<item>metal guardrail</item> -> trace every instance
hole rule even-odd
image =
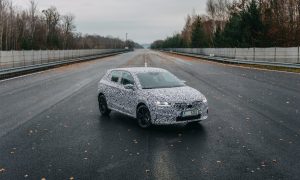
[[[221,48],[223,49],[213,48],[194,49],[188,48],[174,48],[164,49],[161,51],[164,51],[188,56],[201,58],[209,60],[229,63],[242,64],[264,65],[269,66],[273,66],[291,68],[300,68],[300,52],[298,47],[296,48],[281,48],[279,52],[277,48],[259,48],[259,53],[255,52],[255,48]],[[270,52],[275,54],[270,55]],[[236,52],[239,51],[239,54]]]
[[[33,72],[39,71],[51,68],[56,67],[67,64],[75,63],[78,62],[91,60],[104,57],[115,55],[122,53],[127,52],[127,50],[121,49],[115,49],[113,50],[107,50],[100,52],[98,50],[98,54],[94,54],[90,55],[86,54],[74,58],[70,58],[64,57],[67,59],[60,59],[49,61],[40,61],[40,63],[32,64],[24,66],[12,67],[10,68],[0,69],[0,79],[2,79],[20,75],[28,73]]]

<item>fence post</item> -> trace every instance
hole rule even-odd
[[[256,51],[254,50],[256,50],[254,46],[253,51],[253,61],[256,61]]]
[[[50,59],[49,56],[49,51],[50,50],[46,49],[47,55],[47,62],[48,64]]]
[[[300,63],[300,47],[298,45],[298,58],[297,63]]]
[[[25,52],[26,51],[22,50],[23,58],[23,65],[26,66],[25,57]]]
[[[41,61],[40,59],[41,65],[43,63],[42,60],[42,52],[40,48],[40,55]]]
[[[34,51],[32,50],[31,49],[32,53],[32,61],[33,59],[32,63],[34,66],[35,62]]]
[[[277,51],[277,47],[275,47],[274,54],[274,62],[276,62]]]
[[[234,58],[235,60],[236,58],[236,48],[235,46]]]
[[[2,49],[0,49],[0,69],[2,69]]]
[[[14,58],[14,51],[12,50],[11,49],[13,62],[13,67],[15,67]]]

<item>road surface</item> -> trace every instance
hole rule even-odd
[[[180,57],[147,50],[146,49],[88,62],[70,65],[34,74],[7,80],[0,82],[0,179],[144,179],[300,179],[300,74],[251,69],[215,63],[197,59]],[[140,129],[134,119],[113,111],[109,118],[100,117],[97,104],[97,83],[107,69],[118,67],[146,66],[159,67],[167,69],[207,96],[210,108],[209,119],[199,125],[189,126],[182,125],[172,126],[155,126],[148,130]]]

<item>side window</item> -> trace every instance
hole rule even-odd
[[[124,85],[132,84],[133,85],[134,84],[134,80],[131,74],[127,72],[123,72],[122,75],[121,84]]]
[[[116,82],[117,83],[118,82],[121,75],[121,72],[119,71],[112,71],[111,74],[111,80],[112,82]]]

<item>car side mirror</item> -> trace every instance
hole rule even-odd
[[[128,84],[124,85],[124,87],[125,89],[134,90],[134,85],[132,84]]]

